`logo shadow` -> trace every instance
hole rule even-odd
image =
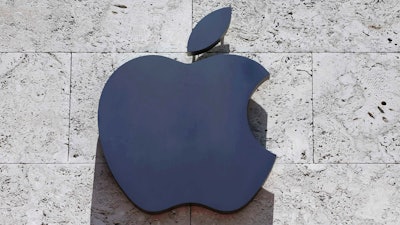
[[[226,214],[217,212],[204,207],[193,205],[185,205],[157,214],[151,214],[143,211],[136,207],[125,195],[116,182],[106,164],[101,146],[99,139],[97,144],[93,186],[92,200],[90,220],[90,224],[95,225],[101,225],[105,224],[116,225],[141,224],[239,224],[258,224],[273,225],[274,194],[262,188],[259,191],[251,201],[242,209],[233,213]],[[265,147],[266,145],[267,121],[268,115],[260,105],[251,99],[248,105],[248,119],[251,130],[256,139]]]
[[[222,54],[226,54],[230,53],[230,45],[228,44],[222,44],[217,46],[216,46],[212,49],[204,53],[203,53],[196,58],[196,62],[197,61],[208,58],[212,56]]]

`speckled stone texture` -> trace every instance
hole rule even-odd
[[[400,3],[396,0],[357,0],[321,1],[311,0],[279,1],[265,0],[243,1],[211,0],[146,0],[140,1],[118,0],[53,1],[47,0],[0,0],[0,224],[35,225],[66,224],[119,225],[128,224],[247,225],[324,225],[329,224],[398,225],[400,220],[400,88]],[[269,150],[277,154],[277,161],[267,181],[251,202],[241,210],[232,214],[221,214],[197,205],[179,207],[154,216],[141,211],[127,199],[107,168],[98,139],[97,116],[98,101],[104,84],[113,71],[128,60],[147,54],[163,55],[190,64],[191,58],[185,54],[190,31],[202,17],[216,9],[230,5],[233,7],[232,21],[223,45],[211,50],[213,54],[202,55],[199,60],[221,52],[229,52],[251,58],[269,70],[271,77],[255,90],[248,108],[249,125],[256,139]]]
[[[276,1],[270,0],[234,1],[222,0],[193,0],[193,15],[195,23],[212,10],[221,7],[229,5],[233,6],[233,12],[231,25],[225,39],[227,43],[231,43],[231,51],[244,52],[373,52],[391,52],[400,50],[400,5],[397,0],[372,0],[368,1],[360,0],[351,1],[345,0],[332,1],[324,0],[300,0],[290,1],[280,0]]]
[[[27,2],[23,0],[0,0],[0,19],[1,23],[0,44],[1,51],[22,52],[40,51],[59,52],[108,52],[112,51],[125,52],[184,52],[186,42],[191,30],[191,2],[183,0],[131,1],[127,0],[106,0],[64,1],[38,0]]]
[[[266,148],[277,155],[276,163],[301,163],[312,162],[313,158],[312,143],[312,77],[311,73],[312,61],[311,54],[267,54],[255,53],[241,55],[252,59],[262,64],[270,73],[270,79],[261,84],[254,92],[252,98],[265,111],[267,115],[266,127],[260,126],[263,118],[259,115],[249,117],[249,121],[256,120],[256,122],[250,122],[250,124],[257,124],[252,126],[253,130],[264,132],[266,139]]]
[[[357,164],[350,165],[348,164],[333,164],[329,165],[317,164],[288,164],[284,165],[276,165],[271,176],[264,186],[269,191],[274,194],[275,198],[274,211],[274,224],[364,224],[368,225],[383,224],[389,224],[393,225],[398,224],[400,217],[400,184],[399,165]]]
[[[93,165],[72,165],[66,164],[62,165],[48,164],[27,164],[23,165],[13,164],[11,165],[0,165],[0,200],[0,217],[1,224],[27,224],[31,225],[42,224],[89,224],[90,219],[89,215],[90,211],[93,177]]]
[[[0,163],[20,163],[67,162],[68,149],[70,74],[70,54],[52,53],[24,54],[20,53],[2,53],[0,59]]]
[[[314,119],[315,125],[315,158],[317,162],[330,163],[400,163],[400,58],[400,54],[314,54],[314,97],[315,115]]]

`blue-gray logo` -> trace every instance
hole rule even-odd
[[[114,72],[105,85],[101,95],[98,112],[99,135],[105,157],[114,177],[129,199],[141,209],[150,212],[159,212],[183,204],[199,204],[222,212],[232,212],[246,205],[263,185],[273,166],[276,156],[260,145],[251,132],[247,118],[247,108],[249,100],[255,88],[269,77],[269,73],[259,63],[244,57],[226,54],[219,54],[189,64],[185,64],[162,56],[146,56],[133,59],[123,65]],[[188,43],[188,52],[192,55],[197,55],[205,52],[221,42],[229,26],[232,8],[222,8],[204,17],[193,30]]]

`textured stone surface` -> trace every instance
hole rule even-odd
[[[314,63],[315,135],[315,158],[317,162],[359,163],[389,163],[400,162],[400,88],[400,54],[314,54]]]
[[[267,182],[255,198],[247,207],[235,214],[218,214],[203,208],[192,207],[192,216],[191,220],[193,225],[202,224],[261,224],[265,225],[296,224],[365,224],[369,225],[380,224],[397,224],[400,218],[400,207],[398,203],[400,199],[400,177],[399,173],[400,165],[353,165],[339,164],[333,165],[311,164],[276,164]]]
[[[1,23],[0,44],[0,51],[5,52],[21,52],[44,51],[67,51],[71,45],[71,39],[69,32],[75,27],[70,10],[70,5],[65,1],[40,0],[27,2],[23,0],[0,0],[0,19]]]
[[[400,51],[400,5],[397,0],[378,0],[364,1],[360,0],[352,1],[343,0],[335,1],[319,1],[313,0],[281,1],[263,0],[247,1],[193,0],[193,15],[195,24],[205,15],[218,8],[231,5],[233,9],[232,22],[224,42],[230,45],[231,50],[241,52],[360,52],[369,52],[373,51],[384,52]]]
[[[68,153],[69,98],[70,66],[70,54],[30,54],[4,53],[0,55],[0,99],[0,163],[26,163],[57,162],[66,162]]]
[[[277,163],[297,163],[312,162],[312,107],[311,96],[312,98],[311,54],[258,54],[248,54],[242,55],[252,59],[262,64],[270,73],[270,79],[266,81],[257,88],[251,98],[264,109],[268,117],[267,121],[262,120],[262,115],[256,113],[254,117],[250,117],[250,124],[257,133],[262,133],[266,134],[266,148],[277,155]]]
[[[43,164],[27,165],[17,165],[0,165],[0,212],[1,224],[72,224],[89,224],[90,218],[90,210],[91,192],[93,180],[93,165],[47,165]]]
[[[148,214],[136,208],[124,194],[117,184],[108,168],[106,164],[96,164],[93,186],[93,190],[91,212],[91,224],[96,225],[120,224],[131,225],[170,224],[186,224],[184,225],[190,224],[189,206],[182,206],[160,214]]]
[[[400,219],[400,177],[399,173],[400,165],[351,165],[341,164],[331,165],[311,164],[307,165],[293,164],[275,165],[273,172],[264,186],[264,188],[274,194],[274,225],[285,224],[364,224],[368,225],[383,224],[397,224]]]
[[[70,162],[94,162],[95,158],[98,138],[97,114],[98,108],[98,104],[102,90],[106,81],[116,69],[124,63],[130,60],[145,55],[143,54],[130,53],[122,54],[94,54],[89,53],[85,54],[72,54],[72,61],[71,112],[71,125],[70,152],[69,156]],[[191,58],[183,54],[160,54],[177,60],[181,62],[191,63]],[[96,162],[103,162],[102,157]]]
[[[306,0],[286,1],[168,0],[154,1],[104,0],[100,1],[0,0],[0,224],[91,224],[95,225],[138,224],[308,224],[398,224],[400,220],[400,197],[399,176],[400,148],[399,115],[400,53],[400,5],[397,0],[346,1]],[[218,46],[214,52],[236,52],[260,62],[271,72],[271,78],[256,89],[249,106],[250,127],[261,144],[278,155],[277,161],[264,187],[246,207],[234,214],[220,214],[198,206],[183,206],[158,215],[150,215],[139,210],[124,196],[104,163],[101,147],[98,143],[97,104],[105,81],[117,67],[128,60],[142,55],[132,53],[145,52],[156,54],[171,52],[180,53],[166,55],[184,62],[192,61],[184,54],[191,27],[203,16],[220,7],[233,6],[232,22],[223,46]],[[33,54],[28,52],[51,52]]]
[[[56,1],[44,0],[32,1],[28,4],[22,0],[0,0],[0,18],[2,31],[0,35],[0,51],[24,52],[37,51],[44,51],[63,52],[67,51],[80,52],[102,52],[106,51],[131,52],[184,52],[191,28],[191,2],[180,0],[136,1],[121,0],[117,1],[112,0],[98,1],[93,0],[85,1]]]

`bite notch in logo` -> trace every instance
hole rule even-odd
[[[150,212],[159,212],[183,204],[199,204],[223,212],[232,212],[246,205],[263,185],[273,166],[276,156],[260,145],[250,130],[247,117],[247,108],[249,100],[255,88],[269,77],[269,73],[258,63],[245,57],[226,54],[220,54],[188,64],[183,63],[161,56],[145,56],[130,60],[115,71],[105,85],[100,99],[98,113],[99,135],[106,160],[113,175],[127,197],[141,209]],[[230,22],[231,8],[222,8],[204,17],[193,30],[188,43],[188,52],[192,55],[200,54],[209,50],[222,41]]]

